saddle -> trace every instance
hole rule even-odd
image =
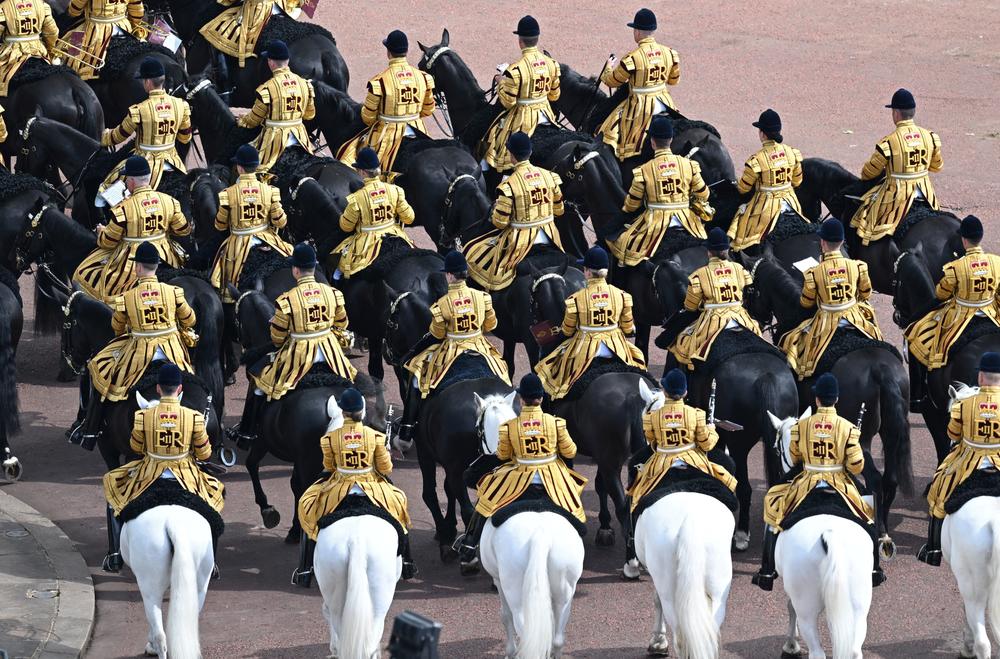
[[[703,247],[705,243],[704,239],[699,238],[692,235],[685,230],[672,229],[668,229],[664,234],[662,239],[656,251],[648,261],[652,263],[668,260],[682,250],[695,247]]]
[[[136,393],[149,392],[155,392],[160,368],[168,362],[161,360],[156,360],[151,362],[140,379],[131,390],[129,394],[129,398],[134,400]],[[181,370],[182,384],[184,388],[198,387],[206,391],[210,391],[210,389],[205,381],[196,374]],[[158,393],[155,397],[159,398]]]
[[[53,65],[40,58],[33,57],[24,61],[8,84],[8,97],[12,96],[17,87],[44,80],[53,75],[60,73],[64,73],[77,78],[77,73],[65,65]]]
[[[379,282],[384,281],[390,272],[397,268],[402,262],[415,256],[436,255],[435,251],[417,248],[411,246],[403,240],[391,235],[383,238],[379,255],[371,264],[353,277],[368,281]],[[446,290],[446,284],[442,284]]]
[[[344,497],[335,510],[321,517],[318,523],[318,528],[323,529],[345,518],[367,515],[373,516],[390,523],[398,535],[397,555],[401,555],[405,534],[403,529],[399,522],[386,511],[376,505],[366,496],[349,495]]]
[[[429,149],[454,147],[465,151],[469,151],[458,139],[434,139],[419,131],[415,131],[416,135],[402,140],[391,170],[401,176],[406,174],[411,164],[416,160],[416,156]],[[399,183],[399,178],[394,182]]]
[[[966,503],[974,498],[983,496],[992,497],[1000,497],[1000,472],[992,469],[977,469],[966,480],[959,484],[945,503],[945,510],[947,514],[955,514]]]
[[[788,358],[780,349],[754,333],[745,329],[740,331],[725,330],[720,333],[715,340],[705,362],[701,364],[695,363],[695,374],[710,377],[719,366],[736,356],[744,356],[750,354],[770,354],[784,361]]]
[[[576,260],[552,245],[536,244],[531,249],[528,254],[515,268],[516,275],[520,277],[530,275],[537,271],[549,268],[575,265]]]
[[[215,544],[224,531],[225,526],[221,515],[200,497],[186,490],[174,479],[159,478],[123,509],[117,518],[120,524],[124,524],[135,519],[143,513],[158,506],[175,505],[187,508],[201,515],[210,525]]]
[[[549,497],[543,486],[533,484],[517,499],[504,506],[489,518],[494,527],[498,528],[512,517],[520,513],[533,512],[550,512],[558,514],[569,522],[582,538],[586,535],[586,525],[573,516],[570,512],[556,505]]]
[[[914,201],[907,215],[901,220],[893,234],[893,238],[897,244],[901,244],[905,240],[907,233],[922,221],[943,212],[936,211],[929,206],[924,199],[919,199]]]
[[[237,287],[241,293],[252,290],[257,289],[257,282],[262,282],[275,273],[290,267],[287,258],[275,249],[269,248],[265,249],[258,246],[251,249],[238,278]]]
[[[317,23],[296,20],[288,16],[279,14],[270,16],[257,40],[255,50],[258,56],[266,49],[266,45],[276,40],[284,41],[288,45],[300,39],[314,35],[324,36],[336,46],[336,41],[332,34],[326,29]]]
[[[878,348],[888,351],[902,362],[902,357],[898,350],[892,345],[883,341],[871,339],[855,329],[850,327],[842,327],[837,329],[826,349],[820,358],[815,369],[814,373],[823,373],[831,371],[836,363],[851,352],[867,348]],[[994,326],[995,330],[1000,330]]]
[[[165,56],[171,60],[176,61],[177,55],[163,46],[123,35],[111,38],[105,56],[105,64],[99,71],[99,79],[104,82],[113,82],[121,79],[126,72],[129,64],[137,58],[155,53]]]
[[[776,244],[793,237],[803,235],[818,233],[819,225],[808,221],[794,211],[785,211],[780,214],[774,228],[766,237],[766,241],[772,244]]]
[[[562,400],[567,401],[577,400],[582,396],[593,381],[604,375],[614,373],[634,373],[644,378],[648,384],[655,388],[659,386],[653,377],[644,369],[627,365],[615,356],[611,358],[595,358],[588,369],[575,382]]]
[[[493,372],[489,367],[484,357],[478,353],[466,352],[456,358],[437,386],[432,391],[431,396],[451,386],[465,381],[489,377],[493,376]]]
[[[680,468],[676,467],[668,470],[658,484],[656,488],[640,499],[633,514],[633,520],[637,520],[643,512],[664,497],[679,492],[692,492],[709,496],[719,501],[724,505],[735,515],[739,509],[739,504],[736,496],[719,480],[695,468]]]
[[[952,356],[964,349],[969,343],[981,337],[994,334],[1000,334],[1000,327],[998,327],[988,318],[981,316],[975,316],[966,327],[962,333],[955,341],[948,352],[948,361],[952,360]]]
[[[856,516],[841,496],[831,488],[814,488],[806,497],[793,511],[786,515],[781,524],[782,528],[786,531],[796,524],[809,517],[820,515],[829,515],[849,520],[857,524],[871,537],[873,543],[877,542],[876,525],[868,523]]]

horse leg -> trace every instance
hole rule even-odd
[[[249,475],[254,493],[255,502],[259,507],[265,528],[275,528],[280,522],[280,512],[270,505],[261,484],[259,474],[259,464],[267,452],[266,442],[259,436],[252,446],[246,460],[246,469]]]
[[[974,656],[978,659],[989,659],[991,655],[991,648],[986,626],[986,611],[990,576],[986,576],[985,582],[979,582],[966,570],[955,569],[957,578],[960,572],[964,572],[965,589],[960,583],[960,592],[964,600],[966,630],[967,628],[965,647],[971,646],[972,653],[968,655],[963,652],[962,656]]]
[[[809,606],[809,610],[802,612],[802,616],[796,611],[798,626],[808,651],[808,659],[827,659],[823,646],[818,627],[819,613],[822,608],[821,594],[817,591],[806,595],[816,600],[812,602],[799,602]],[[804,574],[799,576],[804,579]]]
[[[421,448],[422,442],[416,442],[418,463],[422,477],[422,499],[430,512],[435,525],[435,538],[439,543],[443,561],[446,544],[442,541],[444,524],[444,516],[442,515],[436,489],[436,464],[432,457],[427,455],[427,451]],[[450,545],[446,548],[450,550]]]
[[[113,442],[105,438],[103,433],[98,442],[98,447],[103,458],[109,470],[115,469],[121,466],[121,455]]]
[[[537,364],[540,358],[540,349],[536,341],[533,338],[528,340],[524,343],[525,351],[526,351],[531,369],[534,370],[534,368]]]
[[[800,656],[801,648],[798,639],[798,632],[797,619],[795,609],[790,599],[787,599],[787,607],[789,615],[789,623],[786,640],[782,648],[782,659],[789,659]]]
[[[371,377],[377,380],[382,381],[385,375],[383,363],[383,343],[384,339],[382,335],[377,336],[368,336],[369,347],[368,372]]]
[[[501,603],[501,618],[505,631],[505,657],[512,658],[516,656],[516,633],[513,613],[508,603],[502,587],[498,587],[498,591]]]
[[[641,323],[636,323],[636,328],[635,345],[640,349],[647,364],[649,363],[649,340],[651,332],[651,327],[649,324]]]
[[[507,366],[508,373],[512,381],[515,371],[515,359],[516,341],[509,339],[505,339],[503,343],[503,358]]]
[[[296,462],[293,466],[292,474],[290,478],[290,485],[293,495],[293,518],[291,527],[286,535],[285,544],[298,544],[301,540],[302,529],[298,517],[298,501],[305,488],[301,484],[301,471],[299,466]]]
[[[550,569],[550,586],[552,590],[553,604],[553,619],[554,625],[551,655],[552,659],[561,659],[563,648],[565,644],[565,631],[569,621],[575,588],[567,565],[560,570],[556,570],[554,574]]]
[[[604,481],[602,472],[599,468],[595,480],[595,489],[598,495],[600,505],[599,518],[600,527],[595,538],[595,542],[597,546],[613,546],[614,542],[614,531],[610,525],[611,517],[608,505],[608,495]]]
[[[736,493],[740,508],[738,521],[733,540],[733,549],[742,553],[748,549],[750,540],[749,523],[752,489],[748,472],[748,449],[742,445],[736,446],[727,443],[732,458],[735,464],[735,476],[737,480]]]
[[[624,488],[620,478],[621,470],[621,465],[617,465],[605,471],[604,485],[606,491],[610,497],[615,509],[615,514],[623,531],[623,535],[627,536],[629,523],[629,512],[626,506],[626,497]]]
[[[662,604],[659,594],[654,585],[653,599],[655,609],[654,626],[650,640],[647,649],[647,654],[655,656],[669,656],[669,640],[667,634],[667,627]]]
[[[163,599],[170,585],[171,573],[172,550],[163,531],[157,534],[129,533],[138,529],[130,528],[127,523],[122,531],[121,546],[123,556],[134,573],[141,594],[148,625],[148,639],[144,653],[166,659],[168,650],[163,622]]]
[[[456,479],[453,474],[446,473],[444,488],[446,496],[446,509],[444,519],[444,535],[442,539],[447,542],[453,542],[457,535],[458,501],[461,494],[460,488],[464,489],[464,483],[458,478],[458,487],[456,487]]]

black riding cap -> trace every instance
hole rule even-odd
[[[728,236],[720,227],[715,227],[710,231],[706,242],[706,246],[709,251],[718,252],[728,250],[730,246],[730,241]]]
[[[687,390],[687,382],[685,373],[676,367],[666,374],[660,381],[661,385],[666,393],[671,396],[683,396]]]
[[[150,57],[146,57],[141,62],[135,77],[138,79],[152,79],[165,77],[166,73],[163,64],[157,59]]]
[[[315,268],[317,264],[317,259],[315,250],[309,243],[299,243],[294,248],[293,253],[289,260],[292,266],[302,269],[308,269]]]
[[[513,34],[524,37],[538,37],[540,34],[540,28],[537,20],[528,14],[519,20],[517,28],[513,33]]]
[[[151,170],[148,161],[144,158],[140,156],[130,156],[126,161],[123,170],[123,175],[127,177],[142,177],[151,175]]]
[[[379,169],[380,163],[377,152],[373,149],[369,147],[365,147],[357,152],[355,161],[353,165],[356,169],[367,170],[374,170]]]
[[[837,219],[833,218],[829,218],[823,222],[820,228],[819,237],[823,240],[829,243],[839,243],[844,241],[845,237],[843,224]]]
[[[984,231],[982,223],[976,215],[968,215],[961,221],[959,232],[962,237],[971,240],[977,241],[983,239]]]
[[[260,163],[258,150],[249,144],[244,144],[238,148],[232,161],[239,166],[246,168],[256,168]]]
[[[338,401],[340,407],[344,412],[353,413],[362,411],[364,407],[364,398],[360,391],[352,387],[345,390]]]
[[[832,373],[823,373],[817,380],[813,387],[813,391],[816,397],[825,400],[827,400],[839,398],[839,384],[837,379]]]
[[[182,384],[182,375],[179,367],[172,363],[167,362],[160,367],[157,378],[157,383],[159,386],[172,389],[178,387]]]
[[[290,57],[288,46],[284,41],[274,40],[269,43],[266,51],[261,54],[266,58],[272,60],[281,61],[288,60]]]
[[[462,253],[456,250],[451,250],[445,257],[442,271],[451,274],[460,274],[468,271],[467,261]]]
[[[160,256],[158,251],[154,245],[148,241],[140,244],[136,250],[134,255],[130,260],[137,263],[145,265],[155,266],[160,263]]]
[[[405,33],[399,30],[393,30],[382,42],[389,52],[395,54],[405,54],[408,50],[408,39]]]
[[[523,398],[532,399],[536,399],[544,397],[545,392],[540,378],[535,373],[529,373],[523,376],[517,389],[518,394]]]
[[[761,113],[758,120],[751,125],[768,134],[780,132],[782,127],[781,119],[777,112],[770,108]]]
[[[914,97],[907,89],[899,88],[893,95],[890,104],[886,105],[886,108],[906,110],[912,110],[916,108],[916,105]]]
[[[643,31],[655,31],[657,27],[656,17],[653,11],[647,8],[642,8],[636,12],[635,16],[633,21],[627,24],[628,27]]]

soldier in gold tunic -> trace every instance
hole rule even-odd
[[[750,316],[743,305],[744,289],[753,283],[749,273],[738,263],[728,260],[729,238],[720,228],[714,228],[710,233],[706,244],[709,254],[709,263],[691,274],[683,308],[690,312],[700,311],[699,318],[682,332],[669,350],[678,363],[693,371],[696,361],[703,361],[707,359],[716,338],[724,331],[729,329],[750,331],[762,335],[758,325]]]
[[[7,138],[7,131],[6,124],[3,118],[4,107],[0,106],[0,145],[6,142]],[[4,159],[2,153],[0,153],[0,167],[5,167]]]
[[[498,172],[508,172],[520,158],[513,159],[508,151],[508,137],[520,131],[530,137],[539,124],[555,124],[556,118],[550,104],[560,97],[560,65],[537,48],[540,32],[538,21],[529,15],[520,19],[516,32],[522,57],[493,78],[498,100],[505,110],[487,130],[481,145],[483,163]]]
[[[892,109],[892,118],[897,128],[877,144],[874,153],[864,167],[861,174],[862,180],[873,180],[884,175],[884,181],[865,194],[849,225],[856,228],[859,237],[864,245],[893,234],[900,221],[906,216],[916,200],[922,199],[934,210],[940,208],[928,173],[941,171],[943,164],[940,139],[937,134],[915,125],[913,119],[916,107],[914,96],[903,88],[894,93],[891,103],[885,107]]]
[[[653,36],[657,28],[656,17],[652,11],[644,8],[637,12],[633,22],[626,24],[633,29],[633,38],[638,46],[618,62],[613,54],[608,60],[601,75],[601,81],[614,89],[628,83],[629,95],[608,117],[598,131],[603,137],[604,142],[614,147],[619,161],[641,154],[643,140],[653,115],[676,107],[666,86],[676,85],[680,76],[679,55],[676,50],[657,43]]]
[[[224,303],[234,303],[228,285],[238,283],[243,267],[253,248],[259,245],[263,245],[286,256],[292,255],[292,247],[278,236],[278,231],[286,225],[287,219],[281,203],[279,190],[259,180],[256,175],[259,165],[259,155],[251,145],[243,145],[238,149],[234,159],[239,177],[233,185],[219,193],[219,208],[215,220],[215,230],[221,232],[229,231],[229,235],[221,244],[214,260],[209,280],[220,292]]]
[[[254,144],[259,152],[263,169],[269,170],[279,158],[286,147],[296,143],[310,153],[314,150],[302,121],[314,119],[316,113],[312,83],[292,72],[289,67],[289,51],[283,41],[270,42],[264,55],[272,72],[272,78],[258,87],[253,107],[238,120],[238,126],[246,128],[264,126]]]
[[[578,449],[567,431],[565,419],[542,412],[541,405],[545,393],[541,381],[536,375],[529,373],[523,377],[517,390],[522,404],[520,415],[499,427],[499,437],[495,456],[504,463],[480,479],[477,485],[478,499],[474,515],[465,534],[456,541],[460,558],[464,564],[475,564],[480,537],[487,519],[503,507],[518,499],[533,485],[540,485],[554,504],[568,512],[582,523],[586,521],[581,496],[587,479],[570,468],[565,462],[575,458]]]
[[[338,269],[335,278],[349,278],[373,263],[379,256],[383,240],[396,237],[411,246],[414,245],[402,227],[413,223],[415,217],[413,209],[406,200],[404,190],[398,186],[381,181],[380,175],[380,164],[377,153],[371,148],[365,147],[358,152],[358,159],[354,166],[364,180],[363,187],[347,196],[347,204],[339,221],[340,229],[351,234],[333,249],[333,255],[339,255]]]
[[[45,0],[3,0],[0,4],[0,71],[0,96],[8,96],[8,83],[16,75],[22,64],[30,58],[38,58],[49,62],[54,55],[55,42],[58,37],[58,28],[52,16],[51,9]]]
[[[105,56],[112,37],[118,35],[131,35],[143,41],[148,36],[143,24],[145,13],[142,0],[71,0],[67,10],[67,15],[72,18],[82,17],[82,23],[66,32],[62,38],[64,45],[58,48],[65,64],[77,72],[82,79],[87,80],[97,78],[103,65]],[[64,44],[73,44],[68,47]]]
[[[409,441],[418,418],[420,401],[429,396],[445,376],[452,365],[464,352],[480,354],[492,372],[506,383],[510,383],[506,364],[497,349],[485,338],[484,333],[492,331],[497,323],[490,295],[467,287],[468,265],[461,252],[453,251],[445,257],[444,268],[449,287],[448,293],[431,306],[432,321],[428,332],[402,361],[413,376],[412,385],[407,387],[400,437],[404,441]]]
[[[635,328],[632,312],[632,297],[606,281],[609,262],[608,254],[601,247],[592,247],[579,263],[583,267],[587,282],[586,287],[574,293],[567,299],[561,331],[567,339],[537,364],[536,370],[548,394],[554,399],[565,397],[575,383],[591,365],[594,359],[604,357],[616,358],[627,365],[645,369],[645,360],[640,349],[628,341],[626,337],[634,335]]]
[[[187,350],[196,344],[198,338],[193,329],[196,321],[195,313],[188,304],[181,288],[157,282],[156,271],[160,261],[156,247],[146,241],[138,247],[132,260],[136,263],[137,282],[134,287],[115,301],[111,324],[116,337],[90,360],[88,367],[92,388],[86,418],[80,429],[82,444],[91,450],[99,437],[103,416],[104,401],[117,401],[124,400],[152,363],[158,360],[168,361],[189,372],[193,372]]]
[[[907,328],[904,335],[907,342],[910,370],[911,406],[918,408],[925,395],[927,372],[946,366],[949,351],[975,317],[983,317],[1000,327],[1000,302],[996,299],[1000,285],[1000,257],[985,252],[980,245],[984,234],[982,223],[977,217],[970,215],[963,219],[959,229],[966,254],[944,266],[942,279],[937,283],[936,296],[942,303]]]
[[[616,237],[608,235],[607,242],[611,254],[625,266],[634,266],[654,255],[669,230],[680,230],[698,238],[706,238],[707,234],[703,223],[711,221],[714,211],[708,203],[709,190],[702,177],[699,163],[685,157],[673,154],[670,149],[673,132],[672,123],[665,117],[657,116],[650,122],[650,136],[654,152],[653,158],[642,166],[633,170],[632,182],[622,210],[627,214],[643,210],[642,215]]]
[[[149,186],[150,170],[148,162],[140,156],[130,156],[123,171],[130,195],[111,210],[113,219],[109,225],[97,227],[97,248],[86,257],[74,273],[73,278],[87,294],[109,304],[134,284],[136,277],[132,257],[141,242],[148,242],[156,247],[162,263],[174,268],[182,267],[185,261],[183,250],[170,239],[189,235],[192,229],[181,209],[180,203],[169,195],[155,191]]]
[[[828,488],[840,496],[855,515],[867,524],[873,524],[873,510],[864,500],[855,482],[848,474],[859,475],[863,471],[865,459],[860,444],[860,431],[854,424],[838,415],[835,408],[839,395],[839,386],[835,376],[826,372],[817,381],[813,388],[817,410],[815,414],[800,420],[792,426],[789,450],[793,466],[801,464],[803,470],[789,482],[772,486],[764,498],[764,520],[768,527],[765,532],[762,568],[753,578],[753,583],[766,591],[771,591],[775,577],[774,552],[777,536],[784,518],[798,507],[815,488]],[[873,587],[879,585],[886,579],[879,565],[879,548],[876,542],[874,549]]]
[[[145,58],[141,63],[137,77],[143,80],[143,86],[148,94],[148,99],[131,107],[120,125],[102,135],[101,145],[107,147],[119,145],[135,134],[134,153],[146,159],[151,169],[150,187],[155,190],[158,186],[164,169],[172,169],[182,173],[186,172],[183,162],[176,150],[176,142],[185,144],[191,141],[192,133],[189,104],[184,100],[170,95],[163,89],[165,82],[165,71],[161,62],[152,58]],[[124,162],[113,169],[102,185],[101,192],[121,178]],[[98,195],[98,205],[102,205],[103,199]]]
[[[251,366],[250,375],[256,386],[253,396],[248,395],[243,416],[239,425],[238,436],[243,442],[252,442],[256,435],[257,419],[264,400],[272,401],[282,398],[306,376],[316,363],[324,362],[334,374],[353,382],[357,372],[345,355],[342,348],[351,345],[352,337],[347,329],[348,321],[342,292],[315,280],[316,253],[310,244],[301,243],[295,246],[290,262],[296,283],[295,287],[279,296],[276,301],[274,315],[270,321],[270,334],[277,351],[261,368]]]
[[[564,210],[560,176],[554,173],[530,164],[531,142],[527,134],[518,132],[511,135],[507,142],[510,153],[516,164],[509,177],[498,186],[498,196],[492,211],[491,222],[497,228],[469,242],[465,249],[470,275],[475,282],[488,291],[502,290],[515,280],[517,265],[526,258],[535,244],[550,244],[563,251],[560,235],[553,218],[563,215]]]
[[[819,232],[822,255],[821,262],[806,271],[799,304],[806,309],[818,307],[813,317],[805,320],[781,339],[780,346],[787,355],[789,363],[801,380],[811,376],[834,335],[840,327],[852,327],[872,339],[881,341],[883,337],[873,309],[868,302],[873,291],[866,262],[845,257],[840,251],[844,240],[844,227],[838,219],[830,218],[823,223]]]
[[[221,53],[237,59],[239,68],[243,68],[247,60],[253,57],[254,51],[261,32],[272,15],[284,14],[295,20],[301,11],[302,0],[217,0],[218,4],[226,8],[202,27],[199,32],[211,46]],[[226,87],[224,82],[221,87]]]
[[[975,395],[954,403],[951,409],[947,432],[953,443],[952,451],[944,458],[934,474],[927,496],[930,518],[927,543],[919,549],[918,560],[933,566],[940,566],[942,554],[941,547],[941,530],[946,511],[945,506],[949,498],[959,486],[979,469],[1000,470],[1000,353],[988,352],[981,356],[978,379],[979,390]]]
[[[361,110],[361,118],[367,128],[358,136],[345,143],[338,154],[338,158],[347,164],[356,160],[358,151],[366,145],[376,150],[383,171],[390,172],[404,139],[426,133],[423,118],[432,115],[435,107],[434,98],[434,82],[432,76],[407,63],[408,41],[407,36],[399,30],[393,30],[382,43],[387,49],[388,67],[368,82],[366,98]]]
[[[732,249],[739,251],[760,244],[774,228],[781,214],[787,212],[793,212],[801,216],[801,208],[794,189],[802,183],[802,157],[799,150],[784,144],[781,132],[782,127],[780,117],[774,110],[768,109],[763,112],[753,126],[758,128],[762,148],[749,158],[737,186],[739,193],[746,194],[753,192],[752,198],[738,210],[729,228],[728,234],[732,240]]]
[[[335,511],[346,498],[352,496],[363,496],[376,506],[384,510],[398,522],[403,531],[402,556],[402,580],[412,579],[418,571],[410,554],[409,538],[407,530],[410,525],[406,494],[387,479],[393,466],[385,435],[363,425],[364,398],[358,389],[348,388],[343,393],[338,402],[345,417],[343,426],[320,437],[324,469],[330,476],[311,485],[300,498],[298,506],[299,520],[310,544],[315,542],[320,530],[318,524],[322,517]],[[300,566],[298,574],[311,570],[311,550],[303,553],[308,563]]]
[[[184,489],[200,497],[214,510],[221,513],[224,503],[224,486],[219,480],[201,470],[196,461],[207,461],[212,454],[204,414],[181,406],[182,376],[180,369],[172,363],[164,363],[158,373],[157,388],[160,398],[156,405],[136,411],[130,441],[130,449],[142,457],[105,474],[103,484],[108,506],[109,554],[105,560],[106,570],[116,572],[120,569],[119,543],[120,527],[117,518],[125,507],[161,478],[173,479]]]

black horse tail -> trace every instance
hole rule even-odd
[[[18,396],[16,380],[15,354],[10,324],[10,316],[0,317],[0,432],[4,437],[20,432],[20,426]]]
[[[781,459],[774,446],[775,431],[771,422],[768,411],[781,419],[782,402],[781,392],[776,375],[772,372],[766,372],[754,382],[754,390],[755,398],[760,402],[758,424],[763,451],[766,476],[769,486],[782,481]]]
[[[220,345],[223,338],[223,327],[217,327],[218,323],[215,315],[202,319],[202,337],[197,346],[194,362],[195,372],[204,380],[213,399],[213,404],[221,424],[225,400],[225,389],[223,371],[220,350]]]
[[[888,365],[883,364],[874,371],[873,376],[879,387],[879,405],[881,416],[881,427],[880,434],[883,440],[883,448],[885,460],[885,472],[884,477],[890,481],[897,481],[902,492],[907,496],[913,496],[913,484],[912,460],[907,398],[903,394],[899,384]]]
[[[36,279],[33,293],[35,313],[33,327],[36,335],[53,335],[61,331],[64,318],[62,306],[55,300],[45,295]]]
[[[87,98],[83,90],[91,90],[87,85],[80,86],[72,85],[72,95],[76,107],[77,115],[80,119],[79,126],[79,131],[94,139],[100,140],[104,127],[103,109],[99,103],[94,103],[96,97]]]

